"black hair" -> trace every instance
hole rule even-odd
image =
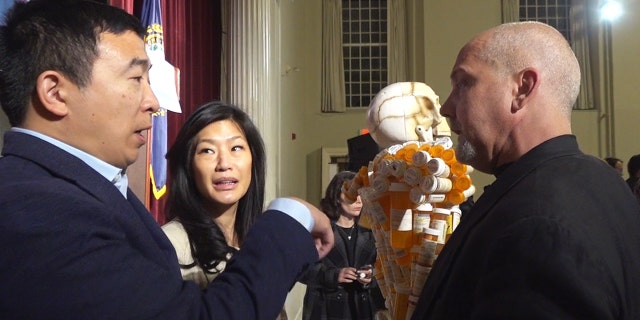
[[[640,153],[636,155],[632,156],[629,160],[627,164],[628,173],[630,177],[636,177],[637,174],[640,169]]]
[[[98,55],[97,47],[101,34],[107,32],[119,35],[127,31],[133,31],[143,40],[145,31],[138,19],[121,9],[93,1],[81,0],[32,0],[26,3],[18,2],[6,13],[4,26],[0,26],[0,103],[12,126],[18,126],[24,123],[28,102],[35,89],[37,78],[43,72],[49,70],[59,71],[81,88],[87,86],[91,81],[93,65]]]
[[[603,159],[612,167],[615,168],[617,163],[619,162],[622,163],[622,160],[618,158],[612,157],[607,157]]]
[[[247,140],[252,158],[252,172],[251,181],[246,194],[239,200],[234,228],[240,244],[244,241],[250,227],[254,222],[257,216],[263,212],[266,168],[266,155],[263,141],[257,128],[246,113],[236,106],[225,104],[219,101],[214,101],[199,107],[187,120],[179,132],[175,141],[167,154],[170,177],[168,187],[168,200],[165,214],[168,220],[175,218],[179,218],[188,235],[194,261],[206,271],[215,272],[215,267],[222,261],[226,261],[228,254],[237,251],[226,242],[223,232],[213,219],[210,212],[206,209],[203,197],[198,191],[193,174],[193,160],[197,144],[197,136],[199,132],[211,123],[226,120],[231,120],[241,128]]]
[[[350,171],[341,171],[336,174],[332,179],[326,189],[324,198],[320,202],[320,206],[322,210],[332,221],[336,221],[344,212],[341,205],[341,200],[342,190],[343,184],[347,181],[354,179],[357,173]]]

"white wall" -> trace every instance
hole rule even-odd
[[[615,111],[614,118],[615,124],[614,128],[615,140],[615,156],[622,159],[625,163],[624,175],[627,177],[626,165],[629,158],[635,154],[640,154],[639,126],[640,122],[640,91],[637,80],[640,73],[640,37],[637,33],[640,29],[640,1],[623,1],[625,8],[625,14],[613,24],[612,29],[613,36],[614,78],[614,95]],[[589,125],[581,127],[589,131]]]

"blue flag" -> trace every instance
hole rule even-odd
[[[165,156],[167,152],[167,139],[168,135],[167,118],[167,111],[160,102],[160,108],[152,117],[152,128],[150,134],[151,138],[147,140],[150,142],[149,165],[149,173],[151,181],[151,187],[153,195],[156,200],[160,199],[166,192],[167,170],[167,164]],[[144,0],[141,20],[143,25],[147,28],[145,39],[146,50],[153,65],[155,60],[162,59],[164,62],[164,45],[162,20],[160,0]],[[154,79],[151,79],[153,89]]]

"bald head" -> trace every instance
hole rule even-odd
[[[555,99],[554,104],[559,106],[568,116],[579,93],[580,79],[580,70],[577,59],[569,44],[560,32],[548,25],[537,22],[516,22],[504,24],[488,30],[479,35],[474,41],[482,42],[477,57],[492,65],[505,74],[514,74],[528,67],[533,67],[541,71],[546,80],[540,89],[551,98]]]
[[[554,137],[571,133],[571,110],[579,92],[580,70],[576,57],[564,37],[555,29],[545,24],[534,22],[520,22],[504,24],[481,33],[465,45],[458,55],[451,74],[453,90],[441,108],[441,114],[448,118],[452,129],[458,136],[457,156],[460,161],[472,165],[481,171],[491,173],[504,164],[514,162],[534,147]]]

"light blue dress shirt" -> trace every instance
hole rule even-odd
[[[310,211],[306,206],[299,202],[295,200],[287,198],[276,198],[269,204],[268,209],[278,210],[285,213],[293,218],[303,225],[309,232],[313,229],[315,221],[313,219]]]
[[[114,185],[126,199],[127,196],[128,180],[125,170],[113,166],[87,153],[56,139],[34,131],[22,128],[12,127],[10,130],[30,135],[45,141],[54,145],[77,157],[99,173],[101,175],[114,184]]]

